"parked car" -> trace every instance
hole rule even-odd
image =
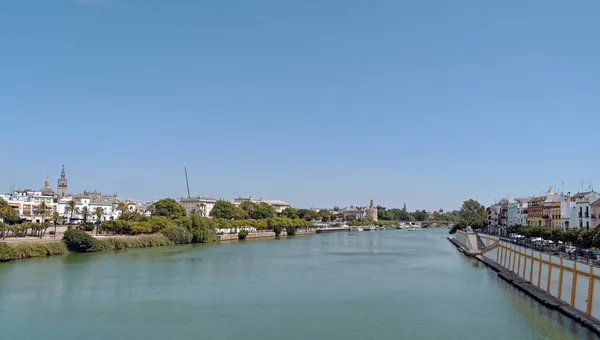
[[[570,255],[571,255],[575,254],[576,250],[576,247],[572,246],[568,246],[565,248],[565,252]]]

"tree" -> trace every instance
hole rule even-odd
[[[464,201],[459,213],[460,217],[459,222],[474,229],[478,229],[483,227],[485,223],[486,217],[486,212],[485,207],[475,200],[469,199],[470,200]]]
[[[318,213],[322,222],[327,222],[331,220],[332,218],[332,216],[331,212],[327,209],[320,209]]]
[[[416,221],[422,221],[426,220],[427,216],[427,212],[424,210],[418,211],[420,210],[416,210],[413,214],[414,217]]]
[[[298,211],[297,209],[292,207],[288,207],[282,212],[282,216],[285,217],[289,218],[294,219],[299,217]]]
[[[0,200],[0,217],[2,217],[4,221],[10,224],[17,222],[19,220],[19,216],[18,215],[10,205],[5,200],[1,199]]]
[[[81,211],[81,213],[83,220],[84,223],[87,223],[87,218],[89,217],[90,213],[89,208],[86,206],[84,206]]]
[[[222,200],[217,200],[210,213],[211,217],[216,218],[229,220],[232,219],[235,211],[236,206],[232,203],[228,201]]]
[[[96,235],[98,235],[99,226],[101,223],[101,219],[104,213],[104,212],[103,208],[99,207],[97,207],[95,211],[95,214],[97,217]]]
[[[52,218],[54,226],[54,238],[56,238],[57,224],[60,218],[60,217],[57,211],[54,211],[53,214]]]
[[[298,213],[299,217],[304,219],[307,221],[311,221],[315,219],[319,219],[320,217],[319,213],[316,212],[316,211],[309,209],[298,209]]]
[[[181,217],[186,216],[186,212],[182,205],[178,203],[178,202],[171,198],[164,198],[152,204],[153,212],[152,216],[164,216],[172,219],[176,219]]]
[[[239,208],[241,208],[245,213],[245,217],[253,219],[257,210],[258,210],[258,206],[259,205],[254,202],[250,201],[245,201],[240,204]]]
[[[129,204],[125,202],[122,201],[117,204],[117,209],[120,213],[120,216],[124,216],[122,215],[129,210]]]
[[[37,210],[36,209],[36,214],[41,216],[41,222],[44,222],[45,218],[48,208],[45,202],[42,202],[39,206]]]
[[[73,215],[74,213],[78,213],[78,210],[76,206],[76,202],[73,200],[72,200],[68,202],[65,208],[65,212],[68,213],[70,213],[70,218],[69,223],[71,223],[73,219]]]
[[[190,232],[192,242],[197,243],[204,243],[212,241],[214,238],[214,227],[211,220],[205,217],[202,217],[196,214],[187,218],[184,223],[184,227]]]
[[[273,206],[265,202],[260,202],[262,203],[259,203],[255,212],[253,216],[251,217],[254,219],[262,219],[271,218],[276,216],[276,212]]]

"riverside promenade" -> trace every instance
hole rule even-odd
[[[499,274],[498,276],[549,308],[557,310],[575,320],[600,336],[600,293],[594,294],[600,287],[600,268],[594,267],[542,253],[535,250],[513,244],[497,237],[483,234],[466,233],[461,231],[456,233],[454,237],[449,237],[448,240],[467,256],[472,256]],[[466,242],[464,234],[470,234]]]
[[[272,238],[276,237],[275,232],[271,231],[264,232],[253,232],[248,234],[246,238],[247,239]],[[225,241],[238,240],[238,233],[228,234],[218,235],[219,241]],[[315,230],[314,229],[310,230],[296,230],[296,236],[305,235],[315,234]],[[287,231],[283,230],[279,236],[287,236]]]

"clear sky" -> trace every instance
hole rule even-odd
[[[487,204],[504,195],[517,196],[544,192],[550,185],[570,191],[580,190],[582,180],[600,186],[600,1],[532,0],[528,1],[436,0],[421,1],[375,0],[286,1],[282,0],[130,0],[43,0],[34,1],[5,1],[0,6],[0,107],[3,147],[0,189],[7,192],[11,186],[41,188],[47,174],[55,187],[63,163],[69,178],[70,191],[97,190],[140,199],[186,196],[183,166],[188,166],[191,194],[230,199],[242,194],[284,200],[299,207],[366,205],[372,197],[378,205],[416,209],[457,209],[464,199],[473,198]]]

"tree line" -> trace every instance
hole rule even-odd
[[[525,236],[525,237],[532,238],[540,237],[546,240],[550,240],[554,242],[560,241],[564,243],[568,242],[579,248],[592,248],[590,247],[600,248],[600,228],[587,229],[573,228],[565,230],[561,228],[554,228],[542,226],[534,226],[514,225],[509,227],[508,228],[508,232]]]

